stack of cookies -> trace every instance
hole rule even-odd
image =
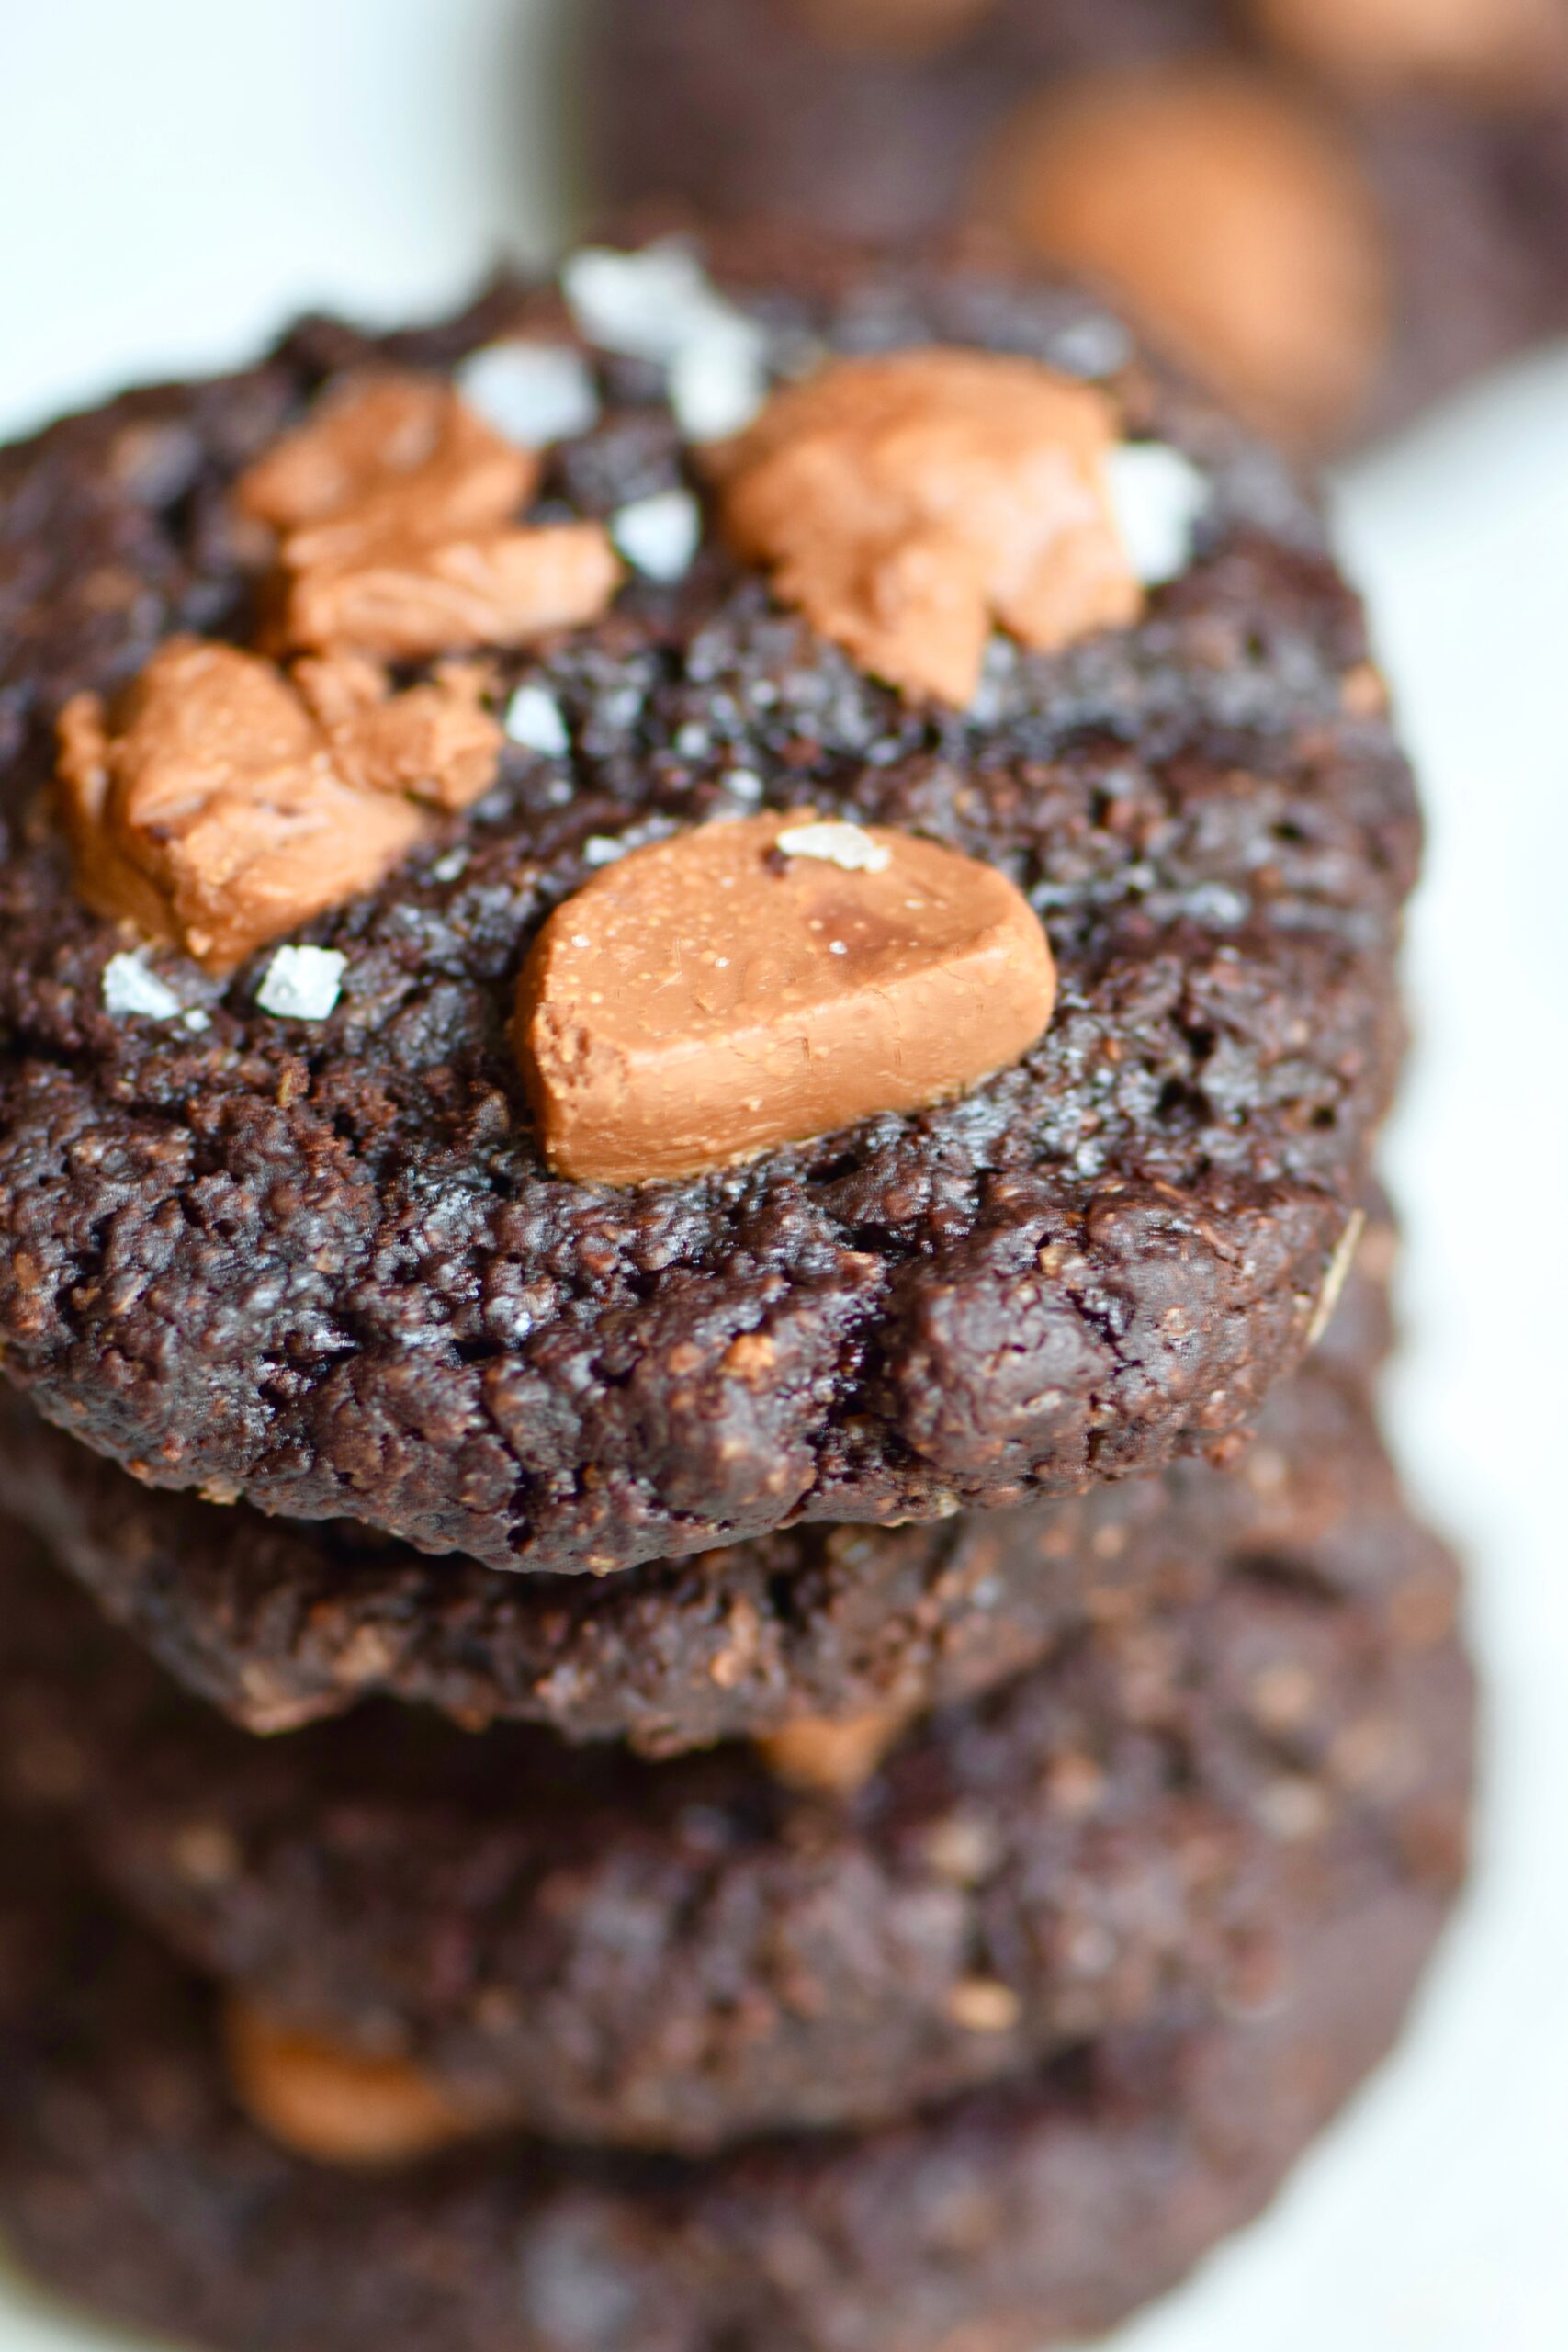
[[[249,374],[136,393],[0,456],[3,1057],[0,1061],[0,1499],[9,1517],[0,1628],[0,2229],[33,2273],[111,2317],[227,2352],[1020,2352],[1109,2327],[1252,2215],[1393,2040],[1462,1870],[1472,1708],[1451,1560],[1408,1516],[1374,1425],[1393,1236],[1369,1168],[1402,1048],[1394,956],[1418,823],[1379,679],[1314,504],[1280,460],[1145,357],[1096,302],[968,253],[894,264],[759,237],[579,251],[549,284],[499,283],[455,323],[378,339],[312,319]]]

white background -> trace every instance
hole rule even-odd
[[[1389,1156],[1411,1235],[1404,1297],[1410,1348],[1393,1394],[1394,1429],[1412,1479],[1470,1555],[1490,1715],[1481,1860],[1471,1901],[1399,2056],[1305,2167],[1272,2215],[1118,2340],[1122,2352],[1556,2352],[1568,2348],[1568,1572],[1562,1498],[1568,1486],[1568,1249],[1564,1243],[1568,1057],[1568,353],[1536,362],[1355,469],[1339,487],[1342,520],[1425,775],[1433,847],[1410,943],[1420,1050]],[[572,139],[558,53],[567,0],[0,0],[0,435],[136,375],[239,359],[301,305],[332,300],[371,318],[440,307],[503,250],[547,250],[560,232]],[[0,2285],[0,2352],[62,2352],[78,2337]]]

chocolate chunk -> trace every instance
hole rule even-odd
[[[710,1169],[883,1112],[909,1111],[954,1093],[1021,1055],[1045,1029],[1055,997],[1055,967],[1042,925],[1022,896],[999,871],[910,835],[775,813],[736,823],[711,825],[633,853],[558,909],[540,934],[518,984],[515,1041],[551,1166],[579,1181],[622,1184]]]
[[[95,693],[73,696],[61,716],[57,800],[84,899],[95,911],[132,921],[152,936],[175,941],[214,971],[227,971],[251,952],[374,885],[423,837],[427,824],[412,801],[460,808],[485,792],[496,774],[502,730],[482,705],[483,673],[458,664],[444,665],[433,681],[393,695],[377,665],[355,659],[302,663],[292,680],[267,662],[223,645],[175,637],[111,708]]]
[[[1112,69],[1068,76],[1029,101],[1006,132],[984,182],[988,210],[1048,260],[1114,288],[1163,343],[1224,392],[1258,428],[1294,446],[1309,446],[1342,428],[1364,400],[1384,356],[1391,323],[1383,231],[1371,188],[1341,133],[1275,78],[1220,62]]]
[[[1032,647],[1047,650],[1138,617],[1143,596],[1111,514],[1105,463],[1117,440],[1116,411],[1106,393],[1010,355],[928,349],[835,364],[773,397],[751,428],[716,454],[723,526],[740,554],[772,566],[779,594],[879,678],[964,706],[974,697],[993,620]]]
[[[240,513],[285,535],[290,560],[297,565],[338,562],[397,537],[426,540],[486,526],[511,514],[535,491],[540,470],[537,458],[495,433],[439,378],[377,371],[345,379],[322,398],[305,424],[285,436],[250,467],[234,488]]]
[[[427,543],[399,537],[337,560],[305,564],[291,578],[284,606],[283,635],[289,645],[326,651],[346,645],[389,659],[405,660],[489,646],[510,647],[532,643],[554,631],[589,623],[604,612],[622,576],[622,568],[603,524],[586,523],[497,528]]]
[[[1304,63],[1355,92],[1376,96],[1414,86],[1434,87],[1480,102],[1533,101],[1562,88],[1568,67],[1568,14],[1558,0],[1250,0],[1249,12],[1258,31]]]
[[[153,936],[173,939],[214,970],[229,969],[256,947],[377,883],[422,837],[426,820],[405,798],[357,788],[338,772],[321,728],[286,677],[269,663],[228,647],[177,637],[168,640],[112,712],[92,693],[73,697],[61,716],[58,796],[82,896],[96,912],[130,919]]]
[[[538,484],[539,459],[500,435],[440,379],[394,371],[352,377],[326,397],[310,420],[253,464],[235,488],[241,514],[281,533],[281,634],[288,646],[325,653],[345,647],[392,659],[412,659],[487,645],[516,645],[598,616],[609,603],[622,572],[604,528],[597,522],[526,527],[512,518]]]
[[[908,1711],[891,1707],[841,1721],[809,1715],[784,1724],[758,1743],[768,1770],[784,1785],[810,1792],[834,1796],[851,1796],[870,1780],[908,1720]]]
[[[496,775],[504,730],[483,703],[490,680],[481,665],[454,662],[437,665],[434,679],[391,695],[384,671],[361,656],[301,661],[294,670],[295,684],[327,733],[336,765],[348,780],[366,790],[401,793],[448,810],[465,808],[488,791]]]
[[[318,2162],[368,2171],[412,2162],[482,2128],[484,2118],[460,2105],[437,2079],[398,2056],[371,2057],[276,2023],[253,2003],[235,1997],[226,2007],[224,2039],[230,2075],[238,2098],[258,2126],[282,2144]]]

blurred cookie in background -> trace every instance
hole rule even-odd
[[[593,68],[595,147],[602,187],[615,201],[672,197],[723,217],[777,215],[895,242],[976,218],[1122,299],[1158,342],[1286,447],[1316,457],[1372,435],[1514,351],[1568,326],[1568,10],[1560,0],[1377,0],[1371,7],[1291,0],[601,0]]]

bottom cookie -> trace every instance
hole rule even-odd
[[[333,2172],[285,2154],[243,2117],[225,2079],[215,1994],[64,1873],[55,1839],[47,1857],[0,1848],[0,2230],[36,2277],[108,2318],[230,2352],[1015,2352],[1100,2332],[1180,2278],[1209,2247],[1264,2207],[1293,2160],[1389,2046],[1442,1920],[1449,1876],[1397,1853],[1330,1913],[1291,1923],[1292,1996],[1273,2010],[1200,2024],[1177,2017],[1081,2048],[1022,2086],[976,2094],[912,2124],[861,2140],[778,2141],[702,2164],[562,2152],[537,2143],[478,2144],[387,2177]]]

